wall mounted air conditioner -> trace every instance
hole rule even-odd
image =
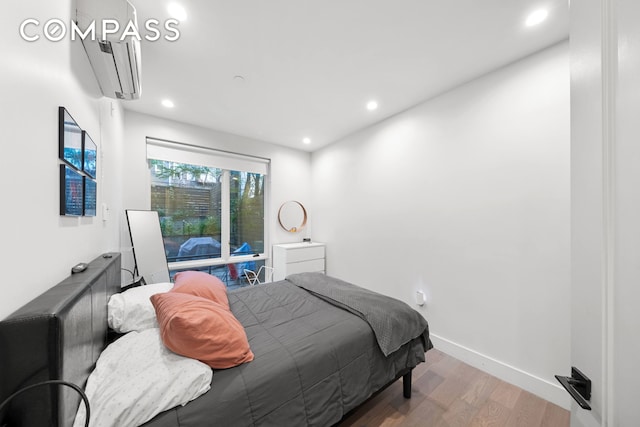
[[[126,0],[77,0],[77,26],[83,32],[82,42],[102,92],[105,96],[118,99],[131,100],[140,98],[141,90],[141,67],[140,44],[139,39],[130,33],[133,25],[137,31],[137,20],[135,8]],[[119,27],[118,32],[113,32],[116,26],[115,21]]]

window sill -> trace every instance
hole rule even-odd
[[[199,268],[219,265],[220,266],[231,264],[235,264],[244,262],[253,261],[266,260],[267,256],[264,254],[252,255],[244,255],[232,256],[227,259],[219,258],[215,258],[195,260],[172,262],[168,263],[169,270],[183,270],[193,268]]]

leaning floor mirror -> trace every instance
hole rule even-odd
[[[138,275],[144,277],[146,283],[155,283],[170,282],[169,270],[161,231],[159,217],[157,211],[139,210],[126,210],[127,219],[133,250],[134,259]]]

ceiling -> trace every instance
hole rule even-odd
[[[136,7],[140,29],[150,17],[163,22],[168,18],[167,5],[174,1],[180,2],[188,17],[179,23],[180,38],[176,41],[142,41],[142,96],[140,100],[123,102],[127,109],[309,151],[313,151],[486,73],[567,38],[569,30],[568,0],[198,0],[129,0]],[[542,6],[550,10],[547,20],[534,27],[525,27],[524,22],[528,14]],[[379,107],[372,112],[364,107],[371,98],[377,100]],[[169,109],[160,105],[166,97],[176,105]],[[310,144],[302,144],[303,137],[311,138]]]

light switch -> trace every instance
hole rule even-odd
[[[110,210],[107,204],[106,203],[102,203],[102,220],[104,221],[108,221],[110,218]]]

